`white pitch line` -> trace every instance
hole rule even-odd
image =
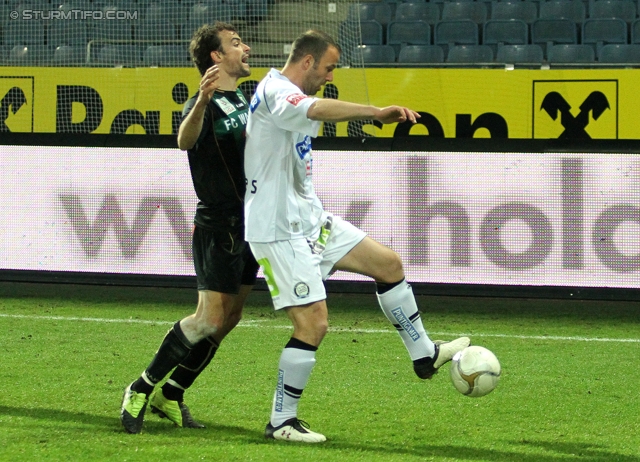
[[[142,324],[157,325],[171,325],[175,324],[175,321],[170,322],[166,321],[159,321],[135,319],[132,318],[128,319],[115,319],[103,318],[81,317],[55,316],[22,315],[4,314],[0,313],[0,318],[32,319],[37,320],[50,320],[91,322],[106,323]],[[246,326],[249,326],[254,323],[265,322],[258,320],[254,320],[250,321],[243,321],[239,324]]]
[[[462,336],[503,338],[532,340],[594,342],[629,343],[640,343],[640,339],[630,338],[610,338],[567,336],[520,335],[480,333],[429,332],[430,336],[441,336],[458,337]],[[0,318],[27,319],[33,320],[56,321],[73,321],[88,322],[134,324],[163,325],[173,325],[175,322],[134,319],[118,319],[83,317],[51,316],[8,314],[0,313]],[[343,333],[366,334],[392,334],[397,331],[389,329],[371,329],[330,327],[328,331]],[[252,320],[248,321],[241,321],[237,327],[255,327],[277,329],[293,329],[288,325],[263,325],[267,320]]]

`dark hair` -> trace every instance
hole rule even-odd
[[[294,40],[292,47],[292,50],[288,59],[288,62],[295,63],[301,60],[304,56],[309,55],[313,57],[315,62],[314,66],[317,66],[322,57],[330,45],[334,47],[341,53],[341,48],[333,38],[329,34],[316,30],[308,30]]]
[[[211,51],[222,51],[221,46],[221,41],[219,33],[223,31],[227,31],[236,32],[235,27],[228,23],[220,22],[216,22],[212,25],[208,24],[202,26],[193,33],[189,49],[192,60],[202,76],[204,75],[207,69],[213,65],[213,61],[211,57]]]

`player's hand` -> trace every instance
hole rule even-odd
[[[412,123],[416,123],[417,118],[422,117],[417,112],[412,110],[405,107],[395,106],[387,106],[389,107],[382,108],[376,119],[384,124],[395,123],[402,123],[408,120]]]
[[[217,65],[213,65],[206,71],[200,82],[199,90],[200,90],[198,98],[202,103],[208,104],[212,97],[214,92],[219,88],[219,84],[218,80],[219,76],[219,70]]]

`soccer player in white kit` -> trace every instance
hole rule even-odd
[[[282,71],[272,69],[257,87],[250,106],[245,153],[245,173],[247,180],[245,200],[245,234],[256,259],[261,266],[276,310],[284,309],[293,323],[294,333],[282,352],[270,421],[265,430],[266,438],[313,443],[326,441],[325,435],[310,430],[308,425],[297,418],[297,406],[315,363],[315,353],[327,331],[328,315],[324,282],[336,269],[370,276],[376,281],[379,304],[387,317],[397,329],[413,361],[414,369],[419,378],[428,379],[457,352],[469,345],[469,339],[464,337],[448,342],[433,342],[425,332],[411,287],[406,281],[401,260],[395,252],[372,239],[348,222],[325,211],[313,188],[311,138],[317,136],[322,122],[338,122],[372,118],[383,123],[415,122],[419,114],[407,108],[396,106],[381,108],[330,99],[312,98],[326,82],[331,82],[340,57],[340,46],[328,35],[319,31],[307,31],[295,40],[288,60]]]

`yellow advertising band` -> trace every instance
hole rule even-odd
[[[630,69],[540,70],[467,69],[337,69],[334,74],[334,84],[341,100],[384,106],[395,104],[407,106],[421,113],[420,123],[410,129],[409,134],[454,138],[559,138],[640,139],[640,125],[636,124],[637,89],[640,85],[640,71]],[[0,79],[0,130],[16,132],[63,132],[149,134],[172,134],[179,122],[184,101],[198,90],[199,75],[194,68],[177,68],[94,69],[88,68],[5,68]],[[395,136],[396,124],[378,128],[367,124],[361,129],[366,133],[386,137]],[[269,69],[255,68],[248,80],[259,81]],[[347,136],[347,123],[341,123],[336,128],[337,136]]]

